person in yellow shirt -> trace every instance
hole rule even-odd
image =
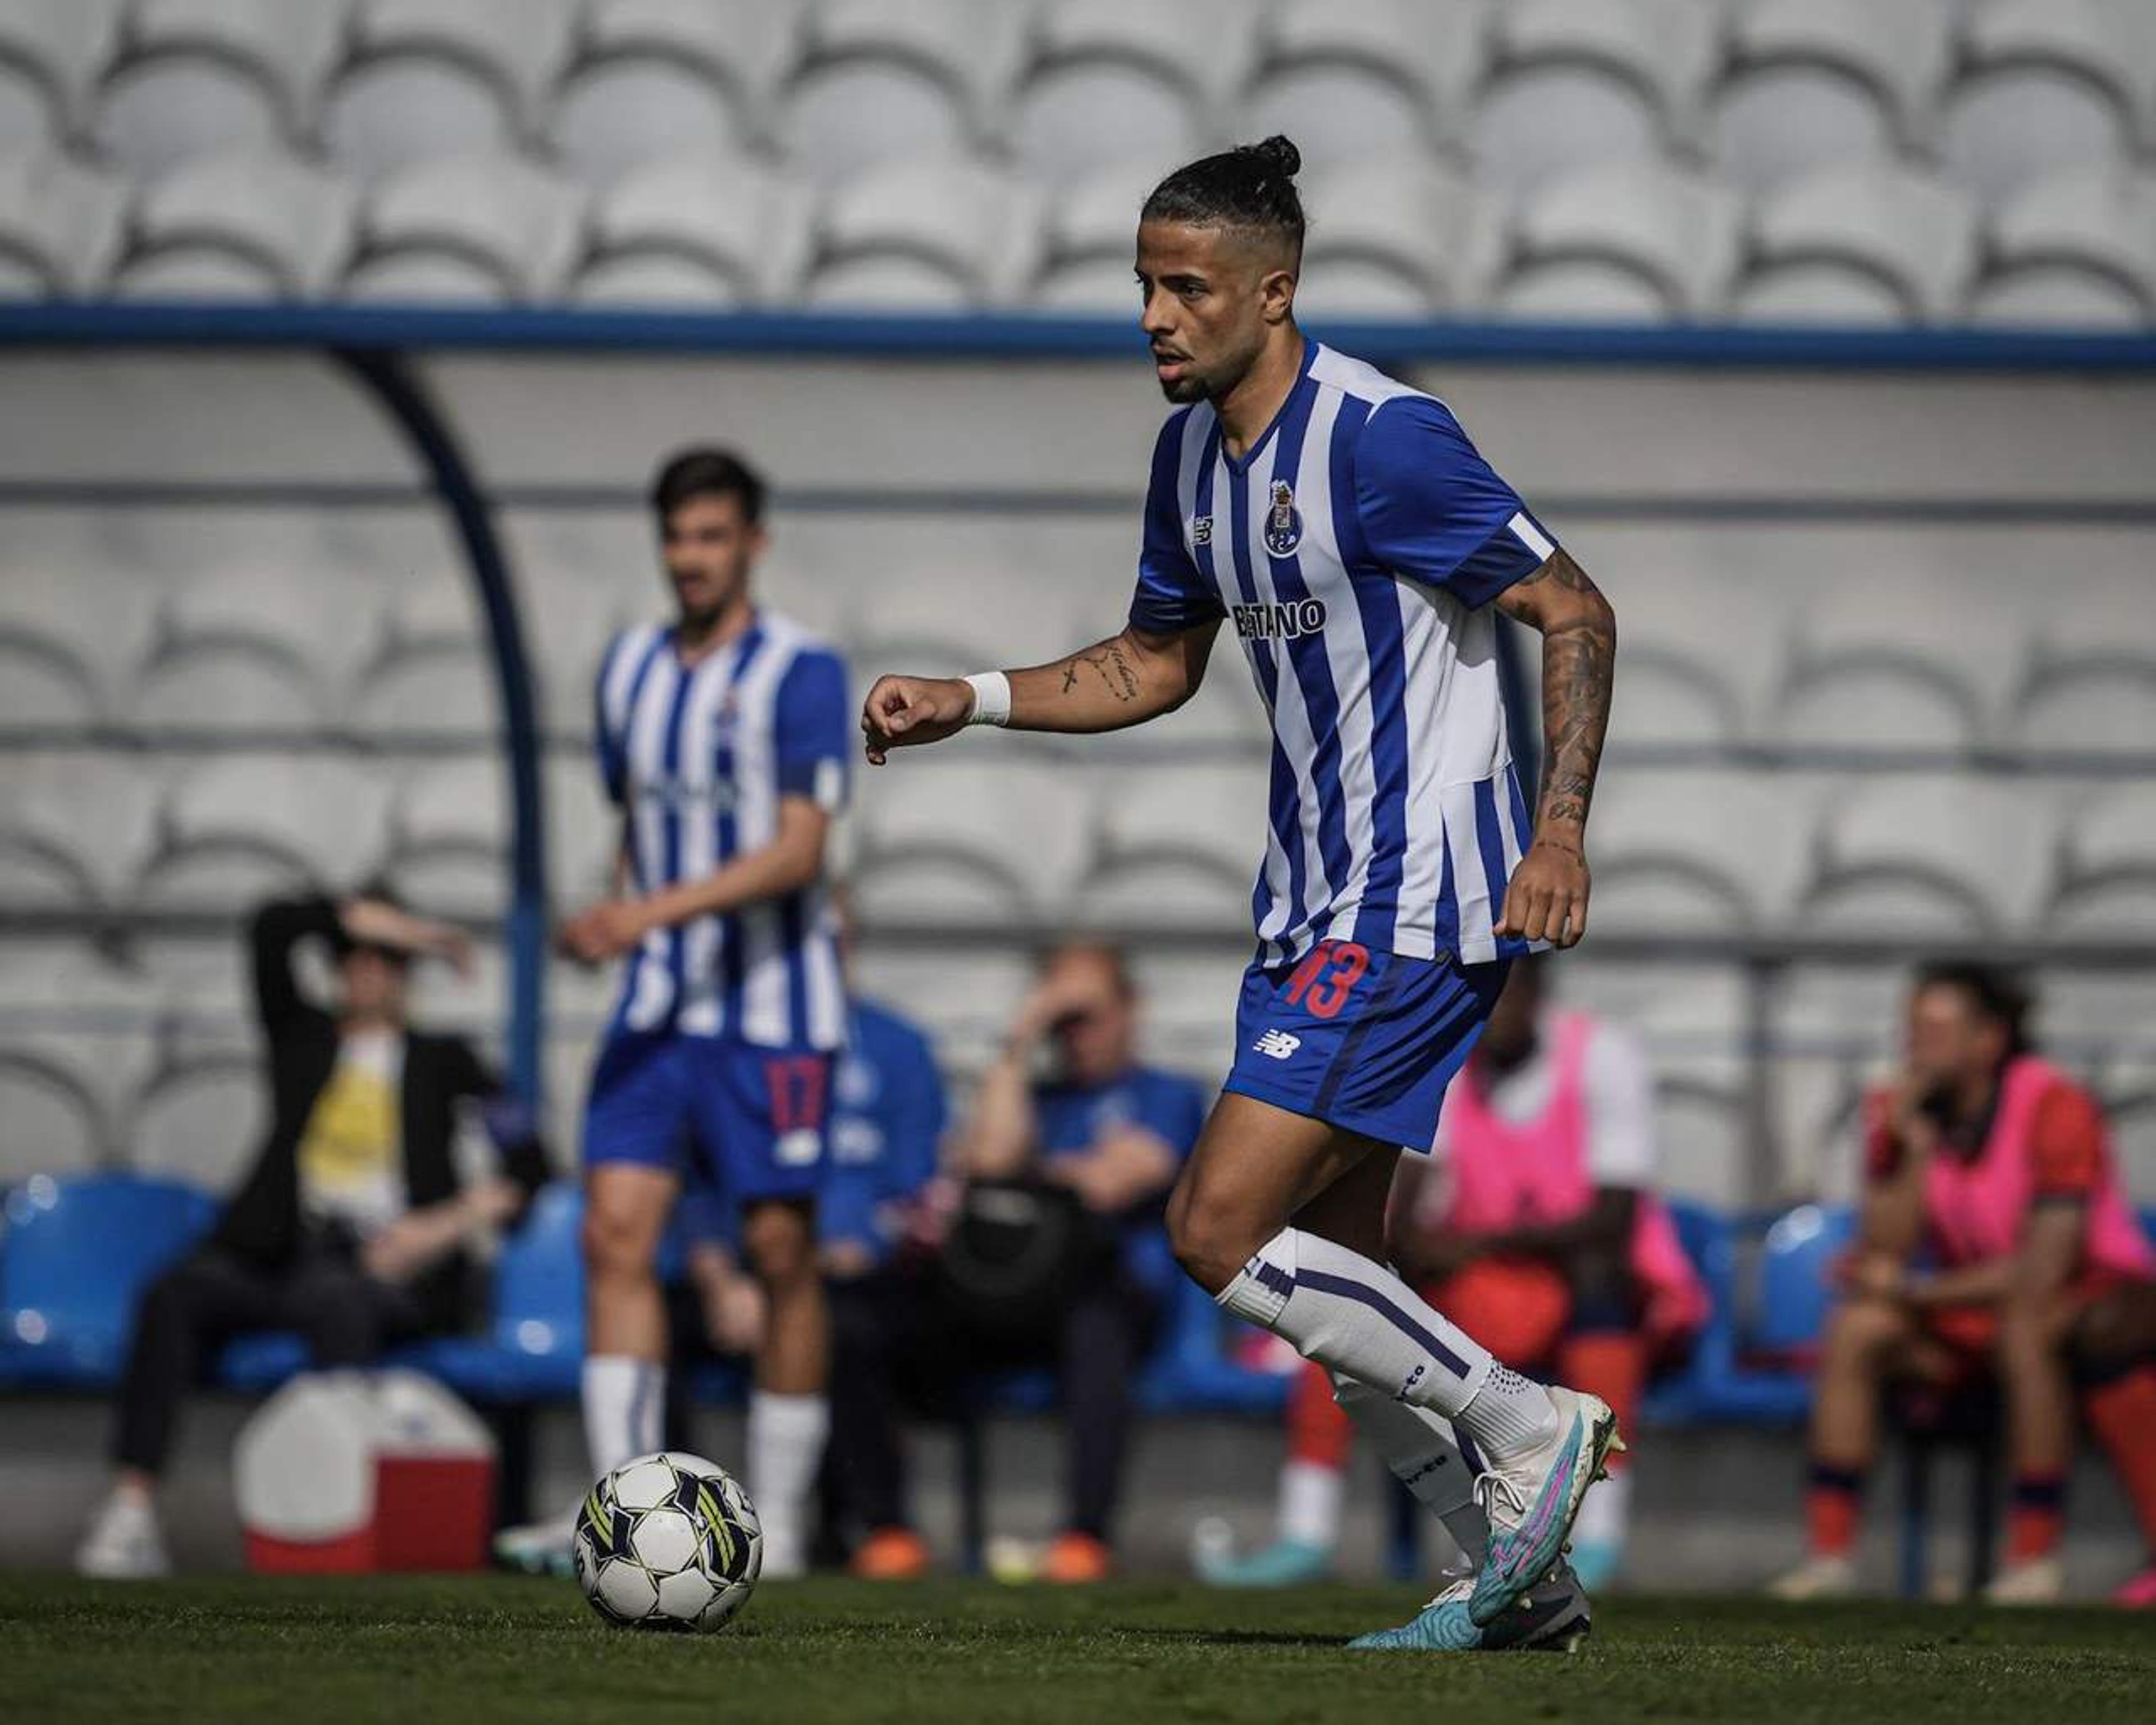
[[[258,1012],[265,1040],[273,1122],[253,1168],[202,1246],[154,1282],[143,1296],[118,1400],[115,1480],[77,1554],[80,1571],[108,1578],[158,1575],[169,1568],[154,1508],[155,1483],[169,1450],[181,1400],[218,1348],[234,1334],[270,1329],[298,1331],[319,1368],[365,1365],[396,1342],[455,1328],[462,1320],[466,1245],[480,1235],[514,1221],[548,1170],[532,1122],[464,1037],[418,1032],[408,1024],[407,973],[415,957],[469,965],[470,944],[457,929],[412,915],[376,889],[341,904],[311,897],[264,905],[250,923],[250,947]],[[459,1110],[475,1101],[499,1158],[491,1178],[461,1181],[451,1152]],[[337,958],[340,990],[333,1011],[306,1000],[292,968],[297,947],[311,938],[327,942]]]

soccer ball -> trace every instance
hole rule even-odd
[[[680,1452],[660,1452],[628,1461],[595,1483],[578,1512],[572,1543],[576,1574],[593,1608],[611,1624],[635,1628],[710,1630],[726,1625],[748,1600],[761,1573],[762,1536],[757,1513],[736,1480],[711,1461]]]

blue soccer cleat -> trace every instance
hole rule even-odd
[[[1435,1652],[1528,1651],[1573,1652],[1591,1630],[1588,1596],[1568,1567],[1562,1566],[1542,1585],[1534,1589],[1487,1628],[1476,1624],[1468,1608],[1476,1583],[1465,1577],[1449,1586],[1405,1625],[1362,1635],[1348,1644],[1351,1650]]]
[[[1599,1398],[1554,1386],[1548,1392],[1558,1414],[1558,1435],[1541,1449],[1484,1474],[1477,1482],[1478,1493],[1491,1527],[1488,1556],[1475,1582],[1469,1608],[1475,1622],[1486,1627],[1498,1619],[1558,1563],[1586,1490],[1603,1474],[1607,1456],[1625,1448],[1613,1412]]]
[[[1332,1553],[1329,1546],[1309,1541],[1283,1538],[1248,1555],[1238,1557],[1230,1553],[1199,1554],[1197,1563],[1199,1578],[1210,1586],[1238,1589],[1271,1589],[1293,1586],[1323,1580],[1331,1572]]]

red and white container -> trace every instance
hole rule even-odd
[[[388,1370],[301,1374],[274,1394],[242,1430],[234,1450],[235,1490],[249,1567],[267,1573],[359,1573],[390,1570],[465,1570],[485,1567],[492,1515],[495,1451],[489,1432],[469,1408],[439,1383],[417,1373]]]

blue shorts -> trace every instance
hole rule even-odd
[[[1255,963],[1246,972],[1237,1009],[1237,1055],[1224,1088],[1379,1141],[1426,1153],[1433,1144],[1445,1091],[1481,1033],[1509,968],[1509,959],[1465,967],[1447,955],[1430,961],[1372,950],[1348,942],[1326,941],[1296,962],[1268,967]]]
[[[588,1167],[624,1163],[663,1169],[690,1183],[705,1179],[733,1204],[814,1197],[822,1181],[833,1055],[824,1052],[765,1049],[728,1039],[658,1032],[617,1032],[603,1045],[594,1066],[585,1115],[583,1153]]]

